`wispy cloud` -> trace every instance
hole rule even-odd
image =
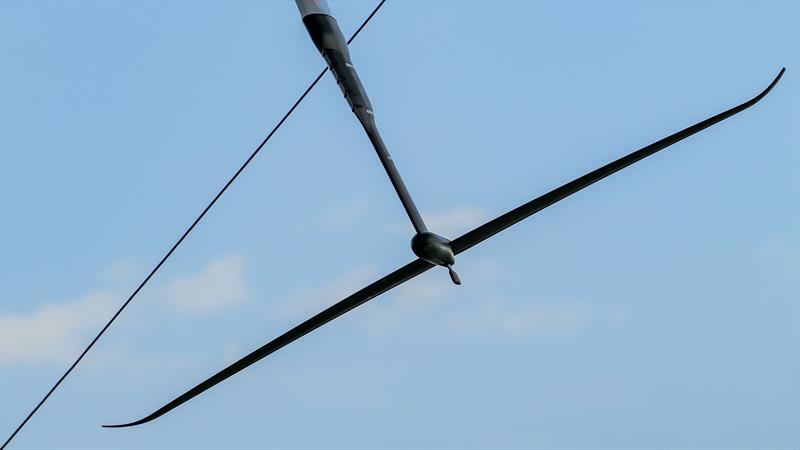
[[[196,274],[179,277],[167,286],[166,293],[168,301],[176,310],[189,313],[200,314],[218,312],[244,303],[248,297],[248,289],[244,274],[245,264],[244,258],[239,255],[231,254],[212,261],[202,270]]]
[[[141,276],[136,265],[131,260],[123,260],[112,263],[108,266],[100,273],[103,280],[113,285],[118,285],[135,281],[137,275]]]
[[[482,209],[474,207],[456,207],[444,211],[425,214],[425,220],[430,229],[443,236],[450,238],[454,238],[466,232],[483,223],[486,218],[486,214]]]
[[[0,360],[3,364],[20,363],[40,363],[61,362],[75,357],[89,335],[98,331],[100,326],[109,318],[114,308],[113,301],[119,299],[110,292],[93,292],[77,299],[57,304],[46,305],[30,313],[0,317]]]
[[[361,317],[361,324],[373,333],[382,334],[390,331],[404,321],[411,320],[440,306],[457,293],[460,288],[454,286],[443,269],[437,274],[429,274],[400,285],[383,296],[377,301],[373,301]],[[305,319],[364,287],[377,279],[379,275],[373,266],[361,266],[350,270],[338,277],[320,286],[302,288],[279,303],[278,312],[281,317],[296,320]],[[494,277],[499,269],[495,261],[474,261],[467,272],[474,272],[477,276],[471,279],[474,283],[478,279],[486,279]]]
[[[399,286],[383,300],[372,305],[365,317],[368,329],[377,334],[383,334],[392,330],[401,323],[433,309],[445,302],[458,288],[453,285],[449,277],[444,273],[417,279]]]
[[[349,202],[329,209],[325,211],[320,219],[320,223],[325,229],[342,230],[349,229],[361,218],[367,213],[369,207],[367,202],[362,200],[354,200]]]
[[[424,277],[402,285],[391,291],[378,301],[372,302],[366,313],[362,315],[361,324],[375,334],[382,334],[394,328],[398,323],[424,311],[429,310],[446,299],[453,289],[452,283],[444,272],[440,277]],[[361,266],[348,271],[341,276],[319,287],[305,287],[279,303],[278,310],[279,315],[285,318],[296,320],[306,319],[364,287],[378,278],[375,268],[368,266]]]
[[[453,239],[483,223],[486,221],[486,214],[482,209],[475,207],[456,207],[441,211],[428,211],[422,212],[423,219],[430,230],[449,239]],[[393,224],[390,228],[391,232],[398,234],[408,234],[410,225],[406,222]]]
[[[111,316],[123,299],[121,292],[106,289],[93,291],[79,298],[44,305],[28,313],[0,316],[0,364],[27,364],[60,363],[74,358],[87,342]],[[237,255],[228,255],[212,261],[199,273],[178,278],[155,291],[166,296],[170,304],[179,312],[198,313],[215,312],[238,305],[246,301],[248,291],[244,276],[244,259]],[[111,264],[101,275],[105,282],[129,279],[133,269],[129,262]],[[118,351],[107,352],[106,358],[118,357]]]
[[[462,278],[468,281],[467,286],[455,287],[443,269],[436,273],[436,269],[399,286],[364,308],[356,323],[375,334],[382,335],[425,317],[434,317],[433,323],[442,324],[441,331],[460,334],[488,334],[513,338],[533,336],[567,336],[577,334],[592,324],[617,325],[627,320],[627,312],[617,307],[598,307],[582,302],[547,301],[523,299],[483,297],[470,289],[470,285],[483,289],[490,289],[503,272],[502,264],[496,260],[485,259],[466,262]],[[352,269],[332,280],[317,287],[305,287],[278,303],[277,313],[285,319],[304,320],[362,288],[379,277],[377,272],[371,265]]]
[[[278,314],[283,318],[295,320],[305,319],[351,294],[362,288],[369,283],[375,280],[377,271],[371,266],[360,266],[352,269],[335,279],[319,287],[304,287],[282,301],[278,302]]]
[[[484,302],[477,305],[470,310],[453,314],[449,319],[447,325],[450,331],[468,333],[496,333],[511,337],[522,337],[534,334],[561,335],[573,334],[581,330],[587,323],[590,317],[588,306],[580,303],[564,304],[547,304],[539,303],[523,306],[514,306],[497,302]]]
[[[798,252],[799,243],[796,237],[774,235],[763,242],[757,249],[757,255],[763,265],[768,266],[772,272],[796,284],[798,275],[800,272],[800,252]]]

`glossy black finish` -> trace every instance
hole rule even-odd
[[[428,230],[413,201],[378,130],[372,106],[351,59],[348,46],[335,19],[331,16],[326,14],[309,14],[304,17],[303,21],[315,45],[324,58],[345,98],[364,129],[378,156],[403,206],[417,233]]]
[[[329,15],[321,14],[312,14],[304,17],[303,22],[314,44],[325,60],[346,100],[354,111],[358,108],[372,110],[372,106],[359,77],[353,65],[347,42],[342,33],[335,18]]]
[[[754,105],[770,92],[786,71],[783,67],[773,81],[759,94],[750,100],[671,135],[593,171],[527,203],[453,240],[451,244],[456,255],[462,252],[518,222],[598,181],[682,140]]]
[[[461,283],[460,279],[452,267],[455,262],[455,256],[449,240],[431,232],[426,231],[417,234],[412,238],[411,245],[413,253],[424,260],[436,265],[446,267],[452,280],[455,284],[460,285]]]
[[[441,266],[447,266],[455,264],[455,257],[449,240],[431,232],[423,232],[415,235],[412,239],[411,244],[412,250],[415,255],[433,264]]]
[[[456,255],[566,197],[628,166],[753,105],[763,98],[775,85],[784,73],[783,68],[772,83],[762,92],[751,100],[669,136],[576,179],[486,223],[450,242],[454,254]],[[142,424],[153,420],[286,345],[377,296],[430,269],[434,265],[422,259],[417,259],[328,308],[236,362],[143,419],[123,425],[111,425],[105,427],[124,427]]]
[[[201,393],[299,338],[351,310],[377,296],[414,277],[430,269],[433,265],[421,259],[417,259],[333,305],[244,357],[146,417],[137,421],[120,425],[103,425],[109,428],[127,427],[145,423],[157,418]]]

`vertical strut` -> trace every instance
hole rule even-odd
[[[349,105],[365,130],[405,210],[417,233],[424,233],[427,229],[378,131],[370,101],[352,62],[347,43],[335,19],[331,14],[329,8],[324,0],[296,0],[304,23],[315,45],[322,55]]]
[[[354,112],[364,128],[403,206],[417,233],[427,232],[427,228],[391,157],[385,145],[377,128],[372,111],[365,108],[354,108]]]

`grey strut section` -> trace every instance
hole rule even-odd
[[[343,93],[345,98],[367,134],[405,210],[417,233],[426,232],[427,228],[412,199],[381,137],[377,127],[372,106],[352,62],[347,43],[325,0],[295,0],[301,13],[302,19],[315,45],[322,55]]]
[[[300,11],[302,19],[311,14],[323,14],[333,17],[329,7],[326,0],[296,0],[296,3]]]

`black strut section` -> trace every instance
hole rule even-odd
[[[303,22],[317,48],[325,60],[351,108],[361,107],[372,110],[369,99],[352,62],[347,43],[336,21],[332,16],[321,14],[312,14],[304,17]]]
[[[417,233],[427,231],[425,224],[392,159],[384,142],[381,137],[376,124],[371,103],[352,62],[347,43],[336,21],[332,16],[325,14],[309,14],[304,17],[303,21],[315,45],[324,58],[345,98],[367,134],[403,206]]]

